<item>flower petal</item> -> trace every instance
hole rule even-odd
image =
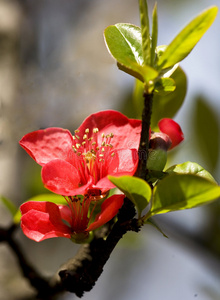
[[[92,179],[93,178],[89,177],[88,182],[84,185],[80,187],[81,182],[79,174],[76,168],[71,164],[65,161],[59,159],[55,159],[45,165],[42,169],[42,180],[46,188],[47,188],[53,192],[59,194],[66,196],[73,196],[78,194],[82,194],[92,183]]]
[[[95,186],[95,187],[100,189],[103,193],[110,189],[115,187],[109,180],[107,177],[108,175],[117,176],[130,175],[134,175],[138,165],[138,151],[135,149],[120,149],[110,152],[108,158],[106,158],[106,171],[105,176],[99,180]],[[114,152],[114,156],[110,155]]]
[[[62,237],[71,238],[71,228],[64,224],[62,220],[59,208],[57,205],[51,202],[41,202],[29,201],[21,205],[20,209],[22,214],[21,221],[21,227],[25,235],[29,238],[38,242],[49,238],[58,237]]]
[[[90,231],[96,229],[109,221],[117,214],[119,210],[122,206],[124,201],[124,197],[126,197],[122,194],[118,195],[114,195],[105,200],[101,206],[101,212],[100,214],[96,216],[96,218],[94,222],[90,224],[86,231]]]
[[[132,175],[135,173],[138,163],[138,151],[135,149],[119,149],[114,151],[113,151],[115,155],[112,158],[112,160],[108,160],[108,175],[116,175],[120,176],[125,175]]]
[[[82,141],[82,135],[88,127],[89,131],[88,137],[91,137],[93,128],[99,128],[98,139],[98,143],[101,144],[102,142],[102,134],[104,133],[105,135],[113,133],[114,137],[111,142],[114,148],[133,148],[138,149],[140,139],[141,127],[141,121],[134,119],[130,119],[125,116],[119,112],[111,110],[103,111],[91,115],[87,118],[84,121],[78,129],[81,133],[81,140],[79,140],[80,144]]]
[[[165,119],[160,120],[158,124],[160,131],[168,135],[170,138],[172,142],[171,147],[168,149],[170,150],[176,146],[182,141],[184,140],[184,136],[182,131],[181,128],[178,123],[177,124],[174,120],[167,118],[163,118]]]
[[[61,215],[61,219],[64,220],[70,224],[71,227],[72,221],[72,213],[69,206],[67,205],[58,205],[59,210]]]
[[[49,129],[35,131],[27,134],[21,139],[19,143],[36,162],[42,166],[52,160],[57,158],[66,160],[68,159],[69,151],[72,150],[73,138],[71,134],[68,130],[60,128],[47,128]]]

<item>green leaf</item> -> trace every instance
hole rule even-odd
[[[220,186],[202,177],[191,174],[172,174],[167,176],[163,179],[155,186],[153,196],[152,206],[147,216],[152,216],[158,214],[166,213],[171,211],[187,209],[193,208],[210,202],[219,198],[220,196]]]
[[[182,105],[184,101],[186,93],[187,85],[186,75],[179,66],[171,76],[175,83],[176,87],[174,91],[170,93],[166,93],[166,95],[162,95],[158,93],[154,93],[154,99],[152,109],[151,126],[152,130],[157,131],[158,127],[157,125],[159,120],[163,118],[173,118]],[[132,101],[134,109],[135,117],[137,118],[141,118],[143,107],[143,98],[144,84],[138,80],[136,80],[135,83]]]
[[[141,81],[137,80],[135,80],[133,93],[132,98],[133,108],[133,117],[141,119],[142,117],[142,113],[144,106],[143,95],[144,89],[144,85]]]
[[[104,32],[104,36],[107,47],[111,55],[121,64],[126,66],[127,64],[129,67],[131,62],[135,63],[139,65],[143,65],[142,44],[141,30],[140,27],[131,24],[123,23],[117,23],[119,24],[112,25],[106,28]]]
[[[158,93],[162,96],[164,96],[172,92],[176,89],[175,81],[171,78],[162,77],[157,81],[156,81],[155,85],[155,89],[154,89],[156,93]]]
[[[158,131],[158,121],[163,118],[173,118],[183,104],[185,98],[187,87],[187,81],[186,76],[183,70],[182,70],[179,66],[171,76],[170,78],[174,80],[176,87],[175,91],[164,96],[161,95],[156,93],[154,95],[154,99],[152,109],[151,126],[152,130]],[[139,93],[141,93],[140,90]]]
[[[158,69],[166,68],[174,65],[182,60],[189,54],[211,25],[214,21],[216,17],[218,10],[217,6],[213,6],[200,14],[189,23],[174,39],[168,46],[158,61]]]
[[[7,199],[6,197],[0,196],[0,200],[4,205],[10,213],[12,216],[12,217],[16,214],[17,210],[17,207],[13,204],[11,200]]]
[[[141,23],[141,27],[142,43],[142,48],[144,63],[146,65],[150,65],[151,59],[151,45],[150,34],[149,25],[148,8],[146,0],[139,0],[140,19]]]
[[[165,149],[149,149],[147,164],[147,169],[153,171],[162,171],[164,168],[166,164],[167,160],[167,151],[163,150]]]
[[[212,182],[216,184],[217,183],[211,174],[198,164],[193,162],[188,161],[181,164],[177,164],[167,169],[166,172],[170,174],[174,173],[183,174],[192,174],[200,176],[212,181]]]
[[[146,177],[146,181],[149,183],[153,183],[158,180],[162,180],[166,175],[167,177],[167,173],[161,171],[153,170],[148,170],[147,176]]]
[[[158,72],[149,66],[141,66],[134,63],[130,63],[130,68],[123,65],[119,63],[117,63],[118,68],[123,71],[136,78],[143,82],[148,83],[152,80],[158,76]]]
[[[118,23],[118,24],[107,27],[104,32],[105,41],[108,49],[113,58],[117,60],[119,69],[137,78],[142,81],[147,83],[151,80],[155,79],[158,75],[158,72],[149,66],[145,66],[144,63],[142,51],[142,44],[141,29],[137,26],[125,23]]]
[[[220,147],[220,125],[219,120],[220,120],[218,111],[215,107],[210,104],[209,99],[206,99],[200,96],[195,99],[193,99],[195,104],[191,118],[192,122],[192,131],[194,135],[193,138],[196,144],[198,150],[204,162],[211,172],[215,172],[218,164],[219,159]]]
[[[60,195],[56,194],[48,193],[44,194],[37,195],[35,196],[30,198],[26,201],[24,202],[31,201],[47,201],[52,202],[56,204],[67,204],[67,203],[64,197]]]
[[[146,207],[150,201],[152,192],[150,187],[148,183],[141,179],[136,177],[128,176],[124,176],[118,177],[108,176],[109,180],[125,194],[134,204],[137,208],[140,217],[142,211],[146,208]]]
[[[152,27],[151,44],[151,66],[154,66],[155,62],[156,51],[158,35],[158,22],[157,7],[157,3],[155,3],[155,4],[152,15]]]
[[[42,194],[32,197],[25,201],[25,202],[30,201],[45,201],[52,202],[59,205],[59,204],[66,205],[67,205],[67,203],[64,197],[60,195],[49,193],[45,194]],[[16,208],[16,212],[14,216],[14,221],[15,223],[19,223],[21,218],[21,214],[19,209],[18,211]]]

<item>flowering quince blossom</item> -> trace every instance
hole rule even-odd
[[[29,201],[22,204],[20,208],[22,214],[21,221],[21,227],[25,235],[32,240],[39,242],[46,239],[56,237],[65,237],[79,242],[85,240],[88,236],[90,231],[95,230],[109,221],[117,214],[122,205],[124,200],[124,194],[117,195],[114,195],[106,199],[101,206],[101,212],[95,216],[94,221],[91,220],[97,203],[96,201],[91,212],[89,210],[92,197],[84,197],[82,201],[77,197],[65,197],[69,205],[58,205],[51,202]]]
[[[135,174],[138,163],[138,148],[140,139],[141,125],[141,120],[130,119],[118,112],[110,110],[108,111],[103,111],[90,115],[75,132],[73,137],[69,130],[58,128],[50,128],[29,133],[21,139],[20,144],[37,163],[42,166],[42,180],[46,188],[55,193],[66,196],[70,196],[86,194],[93,191],[95,195],[104,194],[114,186],[107,178],[108,175],[118,176]]]

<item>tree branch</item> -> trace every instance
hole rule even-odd
[[[133,203],[129,199],[125,198],[124,205],[119,211],[118,220],[113,227],[105,241],[103,238],[96,238],[89,244],[83,245],[80,249],[76,256],[72,259],[63,267],[57,272],[58,276],[51,281],[56,282],[55,285],[60,284],[68,291],[74,293],[79,297],[82,297],[85,291],[89,291],[91,290],[102,273],[104,266],[108,260],[113,250],[119,241],[127,231],[131,230],[136,231],[141,230],[137,223],[137,220],[133,219],[136,213]]]
[[[148,156],[149,142],[150,123],[152,111],[153,95],[153,93],[149,94],[145,92],[144,93],[143,95],[144,99],[144,108],[142,114],[142,128],[140,141],[138,153],[139,157],[139,162],[137,170],[135,176],[139,177],[145,180],[147,175],[147,168],[146,168]]]
[[[21,269],[24,277],[28,279],[32,287],[34,287],[38,293],[43,295],[44,293],[44,298],[40,298],[43,299],[51,299],[47,297],[46,298],[45,292],[49,291],[49,294],[51,294],[55,295],[57,293],[57,289],[52,291],[47,279],[41,276],[32,265],[28,262],[18,244],[14,238],[14,234],[17,229],[19,227],[13,224],[13,225],[8,228],[0,228],[0,242],[6,242],[12,250],[14,253],[17,259]]]

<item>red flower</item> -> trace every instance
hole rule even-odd
[[[55,193],[67,196],[86,194],[89,189],[96,192],[104,193],[115,186],[107,178],[108,175],[120,176],[123,175],[133,175],[136,170],[138,162],[138,154],[137,150],[139,145],[141,126],[141,120],[130,119],[118,112],[110,110],[96,113],[89,116],[75,132],[74,136],[67,130],[59,128],[50,128],[33,132],[26,135],[21,139],[20,144],[35,161],[42,166],[42,179],[45,187]]]
[[[177,124],[174,120],[167,118],[163,118],[165,119],[160,120],[158,124],[159,128],[161,132],[166,134],[170,139],[172,143],[168,150],[170,150],[175,147],[181,142],[184,140],[184,136],[182,131],[181,128],[178,123]]]
[[[76,197],[68,197],[68,206],[62,205],[57,205],[51,202],[45,202],[29,201],[21,205],[20,209],[22,214],[21,221],[21,228],[26,236],[31,239],[38,242],[48,238],[59,237],[72,238],[76,240],[88,238],[89,231],[94,230],[108,222],[116,215],[123,204],[124,195],[114,195],[105,200],[101,206],[101,212],[96,216],[94,221],[92,223],[91,220],[94,209],[90,212],[89,210],[91,201],[91,198],[85,198],[81,201]]]

